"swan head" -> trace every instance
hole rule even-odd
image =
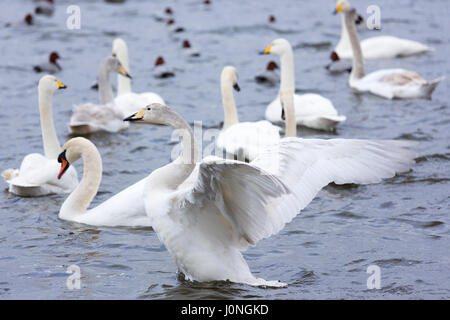
[[[58,90],[61,89],[66,89],[67,87],[58,80],[55,76],[51,75],[44,75],[40,80],[38,86],[39,90],[43,90],[47,91],[52,94]]]
[[[123,54],[127,52],[127,47],[126,43],[123,39],[119,38],[117,38],[113,40],[112,56],[119,57]]]
[[[77,137],[71,139],[65,143],[62,147],[62,152],[58,155],[57,161],[61,164],[60,171],[57,177],[58,179],[62,179],[61,178],[70,166],[73,163],[82,157],[83,153],[87,152],[92,151],[96,154],[98,154],[98,150],[92,142],[85,138],[81,137]]]
[[[335,9],[334,14],[336,14],[340,12],[346,12],[350,10],[352,8],[348,0],[339,0],[336,2],[336,6]]]
[[[231,84],[235,90],[239,92],[240,88],[238,84],[238,75],[237,70],[235,67],[231,66],[227,66],[223,68],[221,75],[221,82],[224,84]]]
[[[153,103],[143,108],[139,111],[124,119],[124,121],[140,122],[144,122],[154,124],[167,125],[169,118],[172,113],[171,109],[167,106],[157,103]]]
[[[104,63],[108,72],[115,72],[120,74],[131,79],[132,78],[120,62],[118,58],[114,56],[108,56],[104,61]]]
[[[263,54],[272,54],[280,56],[287,52],[292,51],[291,45],[290,45],[289,41],[283,38],[279,38],[273,41],[269,45],[263,52]]]

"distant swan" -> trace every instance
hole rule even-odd
[[[360,92],[369,92],[387,99],[400,98],[430,98],[434,90],[443,78],[441,77],[432,81],[427,81],[418,75],[416,72],[403,69],[384,69],[376,71],[366,75],[364,71],[364,61],[355,25],[353,20],[356,13],[355,9],[351,8],[347,0],[341,0],[337,2],[336,11],[343,12],[348,33],[354,54],[352,70],[350,75],[349,82],[350,87]]]
[[[67,87],[53,76],[47,75],[40,79],[38,87],[40,118],[41,127],[44,152],[44,156],[40,154],[35,153],[27,155],[23,160],[19,170],[15,169],[4,170],[2,174],[9,186],[9,191],[14,194],[25,197],[36,196],[42,196],[52,194],[67,193],[72,191],[78,182],[77,175],[74,168],[70,169],[64,179],[58,180],[56,176],[58,169],[57,157],[61,150],[55,129],[52,116],[52,95],[59,89],[64,89]]]
[[[73,113],[69,125],[71,134],[86,134],[102,130],[110,132],[116,132],[125,129],[129,126],[122,121],[123,115],[121,111],[117,109],[114,103],[114,99],[109,77],[109,72],[116,72],[122,74],[123,76],[130,77],[125,69],[116,57],[108,56],[101,64],[98,76],[98,80],[100,104],[88,103],[81,104],[74,107]]]
[[[151,226],[150,221],[145,212],[143,198],[143,188],[145,184],[146,178],[141,180],[118,193],[94,208],[88,210],[89,205],[97,193],[102,177],[102,162],[101,157],[97,149],[93,143],[86,139],[81,137],[77,137],[66,142],[62,148],[63,150],[58,157],[60,168],[59,174],[55,173],[60,180],[65,175],[67,170],[73,167],[69,166],[81,157],[83,160],[83,177],[81,181],[75,189],[65,201],[61,207],[59,214],[60,219],[97,226],[111,226],[146,227]]]
[[[379,36],[361,40],[361,48],[364,59],[385,59],[420,54],[432,50],[432,48],[418,42],[391,36]],[[341,36],[337,45],[331,55],[331,59],[334,61],[341,59],[353,59],[353,54],[344,16],[341,17]],[[344,7],[350,7],[350,2],[346,0],[342,0],[337,2],[335,13],[339,12]]]
[[[290,43],[285,39],[276,39],[265,49],[264,54],[271,53],[280,56],[281,64],[281,75],[280,94],[284,92],[292,92],[294,96],[295,116],[297,124],[316,129],[323,130],[333,130],[340,122],[345,121],[346,117],[338,114],[331,101],[317,94],[310,93],[301,95],[295,94],[295,85],[293,52]],[[279,95],[275,100],[268,105],[265,114],[266,119],[274,123],[278,123],[282,122],[281,116],[282,108]]]

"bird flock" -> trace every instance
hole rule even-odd
[[[297,125],[330,132],[345,124],[346,116],[341,114],[332,103],[332,97],[324,97],[315,93],[295,94],[294,52],[290,43],[283,37],[261,45],[261,54],[274,55],[276,61],[269,61],[265,72],[255,77],[256,82],[280,85],[279,93],[261,114],[266,119],[254,122],[240,122],[233,93],[240,90],[237,69],[233,66],[224,66],[220,78],[224,116],[222,129],[215,142],[220,154],[202,157],[191,126],[155,92],[135,93],[131,86],[132,75],[126,41],[118,37],[113,41],[111,54],[102,60],[97,76],[98,101],[74,105],[69,124],[70,135],[76,136],[61,146],[54,126],[52,114],[52,95],[67,87],[53,75],[61,70],[58,52],[51,52],[48,62],[33,67],[34,71],[46,73],[38,83],[38,98],[44,154],[28,154],[17,169],[6,169],[2,173],[10,193],[23,197],[40,197],[52,194],[69,194],[59,210],[60,219],[96,226],[125,227],[152,227],[173,258],[179,271],[190,281],[226,280],[255,286],[278,287],[288,285],[277,280],[268,281],[253,275],[241,253],[250,246],[277,233],[306,207],[323,187],[329,184],[372,184],[410,170],[415,158],[414,142],[403,140],[313,139],[297,137]],[[350,89],[363,93],[367,92],[388,99],[408,99],[429,98],[443,77],[428,82],[411,69],[385,69],[366,73],[364,59],[387,59],[431,52],[432,48],[415,41],[388,36],[374,37],[359,41],[356,25],[362,20],[348,0],[337,0],[334,12],[341,15],[342,30],[340,39],[330,56],[332,63],[326,67],[332,71],[333,64],[346,59],[352,61],[348,82]],[[102,159],[97,147],[88,139],[82,136],[96,131],[115,132],[125,130],[135,123],[166,125],[181,133],[181,152],[177,158],[93,208],[89,206],[99,190],[102,178]],[[155,14],[156,20],[166,24],[173,34],[184,33],[184,28],[175,22],[173,9],[167,8],[160,14]],[[175,71],[166,66],[161,55],[155,62],[154,76],[162,78],[175,76]],[[53,0],[42,0],[36,5],[35,14],[53,15]],[[187,39],[179,45],[187,56],[195,58],[201,55]],[[72,164],[80,159],[84,162],[81,181]],[[117,73],[117,92],[114,96],[109,73]],[[33,24],[33,16],[29,14],[22,20],[27,24]],[[271,14],[267,22],[275,24],[276,18]]]

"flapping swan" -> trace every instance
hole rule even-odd
[[[281,66],[281,77],[280,94],[283,92],[291,92],[294,96],[295,113],[296,123],[303,126],[321,130],[333,130],[338,124],[346,119],[346,117],[338,114],[331,101],[317,94],[310,93],[299,95],[295,94],[295,85],[293,52],[290,43],[285,39],[276,39],[265,49],[264,54],[271,53],[280,56]],[[283,121],[280,118],[282,109],[279,95],[275,100],[268,105],[265,114],[266,119],[274,123],[279,123]]]
[[[338,1],[336,11],[341,12],[342,10],[350,41],[354,54],[352,70],[350,75],[349,82],[350,87],[360,92],[369,92],[387,99],[400,98],[431,98],[432,93],[439,83],[444,78],[441,77],[432,81],[428,81],[419,76],[416,72],[403,69],[384,69],[376,71],[366,75],[364,71],[364,61],[356,29],[354,22],[355,10],[349,6],[347,1]]]
[[[117,96],[114,101],[117,108],[119,110],[123,113],[123,117],[132,113],[136,112],[144,106],[153,103],[159,103],[164,104],[164,100],[157,94],[152,92],[138,93],[131,92],[131,82],[129,77],[125,77],[120,74],[117,75],[118,85]],[[124,40],[120,38],[116,38],[113,42],[113,56],[117,57],[127,72],[130,73],[127,45]]]
[[[240,160],[253,160],[264,146],[279,143],[280,136],[279,134],[280,128],[265,120],[254,122],[239,122],[237,111],[233,94],[233,89],[240,90],[237,80],[237,69],[231,66],[225,66],[221,74],[221,85],[222,99],[224,111],[224,123],[223,128],[216,141],[216,146],[220,149],[226,151],[227,157],[233,155]]]
[[[88,210],[89,205],[97,193],[102,177],[102,162],[101,157],[97,149],[93,143],[86,139],[81,137],[75,137],[66,142],[62,148],[63,150],[58,157],[58,161],[60,164],[60,169],[59,173],[53,173],[60,179],[64,177],[71,164],[80,158],[83,158],[83,177],[81,181],[75,189],[65,201],[61,207],[59,214],[60,219],[97,226],[109,226],[146,227],[151,226],[150,221],[145,212],[143,198],[143,189],[147,177],[141,180],[125,189],[94,208]]]
[[[130,77],[125,69],[116,57],[108,56],[101,64],[98,76],[98,80],[100,104],[86,103],[75,106],[72,117],[71,117],[69,126],[72,134],[86,134],[102,130],[110,132],[116,132],[124,129],[128,127],[128,125],[122,122],[123,116],[121,111],[117,109],[114,103],[114,99],[109,77],[109,72],[115,72],[127,77]]]
[[[59,65],[57,61],[60,57],[57,52],[51,52],[49,56],[49,61],[46,63],[41,64],[33,67],[34,71],[38,72],[44,72],[53,74],[58,72],[61,70],[61,66]]]
[[[383,59],[414,55],[423,53],[432,50],[432,48],[418,42],[391,36],[375,36],[361,41],[361,48],[364,59]],[[341,59],[353,59],[353,54],[344,17],[343,15],[341,18],[341,36],[337,45],[331,55],[331,59],[334,61]],[[335,12],[337,13],[345,7],[346,8],[350,7],[349,1],[345,0],[338,0]]]
[[[41,196],[45,195],[71,192],[75,187],[78,182],[76,171],[72,167],[68,172],[64,179],[59,180],[55,177],[58,171],[58,164],[56,160],[61,149],[54,126],[52,115],[52,96],[57,90],[67,88],[61,82],[51,75],[46,75],[41,78],[39,82],[38,89],[40,117],[41,128],[44,150],[44,156],[40,154],[35,153],[27,155],[23,160],[19,170],[15,169],[10,169],[3,171],[2,175],[8,184],[10,192],[20,196]]]
[[[144,189],[145,209],[158,236],[175,260],[179,270],[190,280],[205,281],[222,280],[264,286],[285,286],[279,281],[267,281],[253,276],[241,253],[250,245],[254,245],[260,240],[277,233],[288,223],[308,204],[321,188],[333,181],[337,183],[374,183],[408,169],[414,155],[408,148],[411,144],[404,141],[375,141],[335,139],[329,140],[286,138],[277,147],[268,149],[250,164],[239,161],[209,157],[197,162],[197,151],[192,130],[180,116],[166,106],[152,104],[124,120],[167,125],[182,131],[182,153],[175,161],[150,173]],[[286,100],[287,116],[293,115],[293,103]]]

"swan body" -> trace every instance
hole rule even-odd
[[[295,120],[298,125],[303,125],[314,129],[323,130],[333,130],[340,122],[345,121],[346,117],[338,114],[331,101],[317,94],[311,94],[297,95],[294,93],[295,89],[294,64],[292,47],[288,41],[284,39],[277,39],[263,52],[266,54],[271,53],[280,56],[281,64],[281,77],[280,92],[291,92],[294,96]],[[266,108],[266,119],[272,122],[279,123],[282,119],[282,105],[278,97]]]
[[[164,100],[157,94],[152,92],[138,93],[132,92],[130,78],[118,74],[118,88],[117,97],[113,100],[118,110],[122,112],[123,117],[132,113],[136,112],[144,106],[153,103],[159,103],[164,104]],[[130,73],[128,54],[128,49],[125,41],[120,38],[116,38],[113,42],[113,56],[117,57],[125,69]]]
[[[76,170],[72,168],[67,172],[67,176],[60,180],[55,177],[58,170],[58,164],[56,159],[61,149],[54,126],[52,116],[52,96],[54,92],[66,87],[53,76],[47,75],[40,79],[38,87],[41,129],[45,155],[35,153],[27,155],[23,160],[19,169],[8,169],[2,172],[2,175],[9,186],[9,191],[14,194],[25,197],[42,196],[52,194],[67,193],[72,191],[78,182]]]
[[[336,8],[337,12],[343,11],[344,21],[354,54],[352,70],[350,74],[349,83],[350,87],[360,92],[368,92],[389,99],[398,98],[402,99],[409,98],[430,98],[433,92],[443,77],[436,79],[432,81],[428,81],[419,76],[416,72],[402,69],[383,69],[366,75],[364,69],[364,61],[361,47],[354,22],[354,17],[356,13],[347,0],[338,0]]]
[[[102,178],[102,164],[101,157],[97,149],[92,142],[82,137],[78,137],[70,140],[62,147],[63,151],[59,156],[57,161],[61,163],[61,169],[57,179],[64,177],[67,168],[71,169],[70,164],[82,157],[84,166],[83,173],[83,177],[80,183],[65,201],[61,207],[59,214],[59,219],[97,226],[107,226],[114,227],[118,226],[135,227],[147,227],[151,226],[150,221],[145,212],[143,197],[143,190],[147,177],[141,180],[118,193],[94,208],[88,210],[89,205],[96,194]]]
[[[71,134],[86,134],[98,131],[116,132],[128,128],[128,123],[123,123],[123,113],[116,106],[114,102],[113,94],[109,78],[109,72],[116,72],[125,76],[130,77],[120,62],[116,57],[110,56],[103,60],[99,71],[98,80],[100,104],[86,103],[74,106],[73,113],[70,120],[69,126]]]
[[[237,79],[238,77],[236,68],[229,66],[223,68],[221,75],[221,89],[224,112],[224,122],[223,129],[217,138],[216,142],[216,146],[220,149],[225,151],[227,157],[231,156],[236,157],[241,160],[253,160],[261,150],[267,145],[278,143],[280,138],[279,132],[280,128],[272,124],[268,121],[246,122],[239,123],[237,111],[233,94],[233,89],[240,91]]]

